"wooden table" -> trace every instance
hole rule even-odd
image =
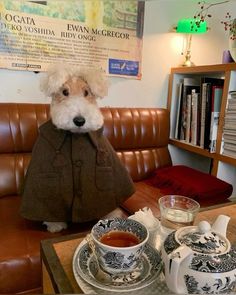
[[[45,240],[41,242],[42,273],[43,285],[43,290],[44,294],[53,294],[57,293],[64,294],[83,293],[76,282],[73,274],[72,267],[72,263],[73,255],[77,247],[84,238],[85,234],[81,234],[71,235],[53,239]],[[231,243],[236,245],[236,204],[200,212],[197,217],[196,222],[197,223],[202,220],[207,220],[212,224],[218,215],[223,214],[230,216],[231,218],[228,225],[227,232],[227,237]]]

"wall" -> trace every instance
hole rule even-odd
[[[198,9],[197,0],[147,0],[145,6],[145,19],[143,45],[143,76],[141,81],[131,79],[117,78],[111,78],[111,84],[109,96],[99,102],[101,106],[132,106],[149,107],[156,106],[165,107],[167,98],[168,76],[171,67],[179,65],[183,58],[180,54],[181,50],[181,42],[179,42],[182,37],[175,33],[170,32],[172,27],[176,24],[178,19],[193,16]],[[223,19],[228,7],[232,7],[231,10],[236,9],[236,1],[231,1],[230,5],[222,5],[210,10],[214,16],[210,23],[211,31],[205,35],[199,36],[194,36],[192,46],[192,59],[197,65],[204,64],[221,63],[222,51],[228,47],[228,41],[222,25],[220,25],[220,19]],[[19,102],[38,102],[42,103],[50,101],[39,91],[39,82],[40,74],[36,74],[29,72],[11,71],[2,69],[0,72],[0,101]]]

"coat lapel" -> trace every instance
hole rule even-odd
[[[40,131],[41,135],[45,138],[56,151],[60,151],[63,144],[69,132],[61,129],[56,128],[55,124],[54,126],[51,120],[50,120],[40,127]]]
[[[110,158],[110,154],[106,147],[103,134],[103,127],[97,130],[98,131],[89,132],[89,137],[93,144],[96,148],[97,149],[96,162],[98,166],[110,166],[111,164]]]
[[[101,138],[103,134],[103,127],[99,129],[98,130],[89,132],[88,134],[90,139],[92,143],[96,148],[98,150],[102,149],[101,148],[100,143]]]
[[[61,159],[62,155],[61,156],[60,151],[65,141],[68,136],[73,136],[73,133],[61,129],[57,129],[55,125],[54,126],[51,120],[50,120],[40,127],[40,132],[41,134],[49,143],[55,150],[56,152],[55,164],[56,166],[60,166],[65,164],[63,159]],[[106,149],[104,144],[103,135],[103,127],[95,131],[88,132],[88,137],[93,145],[97,151],[96,160],[97,165],[101,166],[105,166],[110,164],[109,157],[109,153]]]

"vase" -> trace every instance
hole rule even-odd
[[[230,33],[229,43],[229,47],[230,53],[234,61],[236,61],[236,19],[234,19],[233,22],[233,29]]]

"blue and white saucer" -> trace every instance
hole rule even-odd
[[[139,267],[132,272],[128,274],[114,275],[111,277],[111,281],[105,284],[99,280],[96,276],[97,268],[98,268],[97,261],[90,249],[87,243],[84,243],[79,245],[74,254],[73,259],[73,270],[76,281],[81,287],[81,278],[86,282],[91,285],[99,289],[108,291],[117,292],[127,292],[141,289],[148,286],[156,280],[160,274],[162,269],[162,264],[160,254],[156,249],[147,244],[141,257],[140,263]]]

